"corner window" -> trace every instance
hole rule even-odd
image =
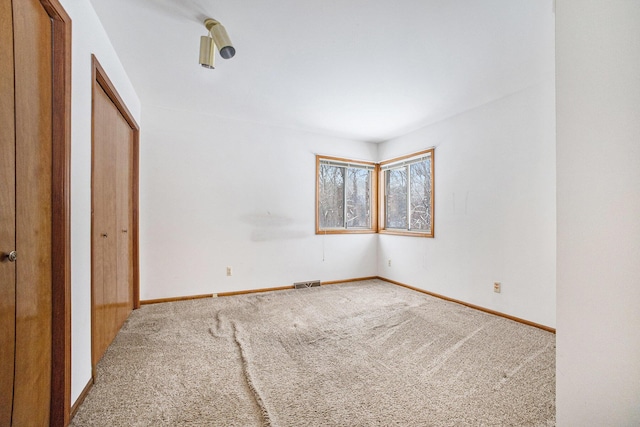
[[[357,161],[346,159],[320,156],[316,156],[317,178],[316,193],[316,233],[367,233],[376,232],[375,228],[377,223],[376,208],[376,175],[377,167],[374,163]]]
[[[434,150],[430,149],[422,152],[382,162],[380,166],[379,178],[382,197],[380,208],[381,223],[380,228],[380,233],[411,235],[426,237],[433,237],[434,205]]]

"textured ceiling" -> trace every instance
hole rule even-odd
[[[530,86],[553,71],[554,17],[552,0],[372,0],[310,1],[288,0],[91,0],[141,100],[143,112],[146,105],[154,105],[279,126],[365,141],[384,141]],[[237,51],[236,57],[228,60],[217,57],[215,71],[198,66],[199,38],[207,33],[202,21],[207,17],[217,19],[225,26]]]

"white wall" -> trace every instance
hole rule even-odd
[[[291,130],[218,118],[199,114],[145,105],[141,147],[140,204],[141,300],[291,285],[295,281],[318,279],[324,281],[376,275],[377,235],[315,235],[315,153],[375,161],[377,150],[376,144],[338,139]],[[226,276],[226,266],[232,266],[233,276]]]
[[[73,404],[91,377],[91,188],[91,53],[95,54],[129,109],[139,124],[140,114],[140,102],[93,9],[88,1],[60,0],[72,20],[72,106],[71,163],[71,263],[72,347],[71,400]]]
[[[557,398],[557,420],[559,426],[640,426],[640,257],[640,1],[557,0],[557,116],[558,264]]]
[[[383,160],[435,146],[435,239],[385,235],[379,235],[378,275],[419,288],[552,327],[555,323],[555,131],[553,74],[549,74],[543,82],[517,93],[380,145],[379,156]],[[493,293],[494,281],[502,282],[502,293]]]

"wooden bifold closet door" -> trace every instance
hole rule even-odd
[[[20,425],[39,426],[49,425],[51,390],[52,321],[52,102],[52,22],[39,0],[0,0],[0,151],[1,155],[0,174],[0,376],[0,426]]]
[[[94,80],[93,97],[93,151],[92,192],[92,301],[93,305],[92,344],[92,362],[94,367],[101,358],[134,307],[133,246],[133,183],[132,179],[135,138],[135,131],[127,121],[103,86],[98,80]]]
[[[59,426],[67,424],[70,412],[70,180],[71,30],[71,20],[57,0],[0,0],[0,426]]]

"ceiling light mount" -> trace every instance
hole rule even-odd
[[[231,59],[235,54],[235,49],[233,46],[224,26],[217,21],[211,18],[206,18],[204,24],[209,33],[205,36],[202,36],[200,42],[200,63],[203,67],[211,69],[215,68],[215,47],[217,47],[221,56],[225,59]]]

